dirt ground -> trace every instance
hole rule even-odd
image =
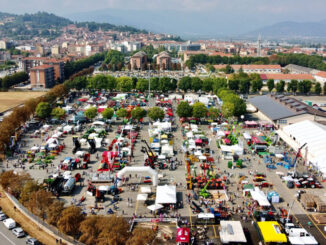
[[[27,232],[29,236],[33,237],[39,240],[42,244],[53,245],[57,244],[56,239],[49,234],[38,227],[35,223],[31,222],[29,218],[28,218],[17,209],[15,212],[14,207],[14,206],[11,201],[7,198],[1,187],[0,188],[1,197],[0,200],[0,205],[4,213],[9,217],[14,219],[23,229],[23,230]]]
[[[31,98],[34,98],[39,97],[45,94],[45,92],[34,92],[30,91],[28,92],[0,92],[0,113],[21,104],[25,101]]]

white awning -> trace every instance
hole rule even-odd
[[[138,194],[137,197],[137,201],[146,201],[148,196],[148,194]]]
[[[151,189],[150,186],[142,186],[141,188],[141,192],[144,193],[151,193]]]
[[[156,200],[155,203],[164,204],[175,204],[176,202],[176,186],[171,186],[166,185],[162,186],[157,186],[156,196]]]
[[[245,243],[247,242],[242,226],[240,221],[227,221],[221,220],[220,223],[221,228],[219,234],[220,234],[220,238],[223,244],[226,243]]]

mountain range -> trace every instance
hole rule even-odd
[[[73,13],[65,16],[75,21],[86,21],[109,22],[113,24],[117,24],[130,25],[139,28],[143,28],[149,31],[164,33],[169,33],[179,35],[184,38],[196,39],[203,38],[256,38],[260,34],[267,39],[282,39],[311,38],[326,38],[326,20],[318,22],[307,22],[281,21],[276,23],[269,19],[260,18],[259,22],[256,17],[243,17],[233,18],[225,13],[221,12],[215,14],[198,12],[190,12],[175,10],[167,10],[163,11],[155,10],[138,10],[110,9],[99,10],[79,13]]]

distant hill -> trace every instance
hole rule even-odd
[[[38,12],[34,14],[30,14],[18,15],[0,12],[0,38],[18,39],[19,40],[31,39],[34,37],[43,37],[52,39],[58,37],[61,33],[61,29],[67,25],[75,23],[67,18],[60,17],[50,13],[44,12]],[[107,23],[85,22],[76,22],[77,26],[82,27],[87,27],[91,31],[95,31],[100,29],[104,30],[108,30],[127,31],[134,33],[141,32],[147,32],[133,27],[127,26],[118,26]]]
[[[284,22],[276,23],[276,24],[264,27],[261,28],[248,33],[241,36],[250,37],[256,37],[260,34],[265,38],[285,38],[289,39],[294,38],[326,38],[326,20],[318,22],[290,22],[292,21]]]

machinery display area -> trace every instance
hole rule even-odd
[[[130,220],[131,230],[136,226],[149,226],[159,230],[163,240],[169,244],[201,244],[199,242],[256,244],[260,241],[267,243],[287,243],[289,234],[285,232],[286,225],[291,221],[295,220],[307,229],[307,220],[316,224],[316,228],[307,232],[320,242],[325,234],[313,215],[318,213],[320,221],[326,210],[323,179],[305,161],[305,145],[297,149],[291,149],[285,145],[271,124],[264,122],[227,119],[220,115],[213,120],[207,118],[179,117],[175,111],[182,100],[182,96],[154,94],[153,98],[148,99],[141,93],[130,93],[120,94],[97,91],[90,94],[76,95],[62,108],[68,108],[69,112],[60,125],[48,122],[40,124],[38,128],[29,129],[21,139],[27,143],[20,148],[24,153],[22,168],[65,203],[80,206],[85,214],[110,215],[118,215]],[[138,107],[148,110],[156,105],[164,111],[164,120],[154,121],[147,116],[139,119],[132,118],[132,111]],[[187,99],[192,103],[200,99],[207,107],[218,106],[218,98],[204,95],[195,97],[188,95]],[[111,104],[115,114],[109,120],[102,117],[101,112]],[[92,119],[85,117],[85,111],[91,107],[97,107],[97,115]],[[127,113],[119,118],[118,111],[123,107]],[[296,236],[296,230],[292,230],[291,236]],[[290,241],[299,240],[291,237]]]

